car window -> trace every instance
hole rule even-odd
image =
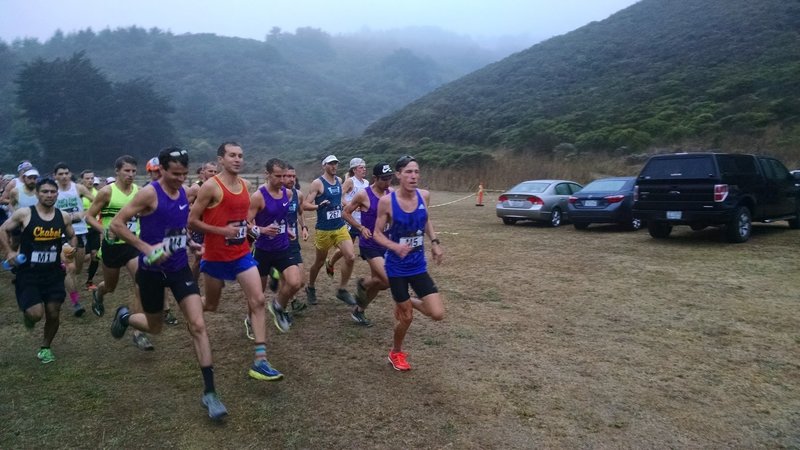
[[[589,192],[615,192],[621,190],[626,183],[626,180],[597,180],[590,183],[580,191],[585,193]]]
[[[545,191],[550,184],[551,183],[535,182],[523,182],[513,187],[509,192],[514,193],[541,193]]]
[[[776,175],[773,167],[770,163],[768,159],[764,158],[759,158],[759,162],[763,172],[766,179],[771,180],[776,180]]]
[[[574,183],[570,183],[571,192],[572,194],[576,193],[581,190],[582,190],[582,186],[578,184]]]
[[[790,178],[789,172],[781,162],[775,159],[768,159],[769,162],[773,170],[773,172],[776,181],[784,181]]]
[[[716,176],[715,166],[711,155],[681,155],[673,157],[662,157],[652,158],[643,169],[640,177],[647,179],[687,179],[708,178]]]
[[[560,183],[556,185],[555,190],[556,195],[570,195],[571,193],[568,183]]]

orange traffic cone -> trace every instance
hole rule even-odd
[[[484,190],[482,182],[481,184],[480,182],[476,199],[476,206],[484,206],[483,201]]]

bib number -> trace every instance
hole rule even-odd
[[[57,252],[53,251],[32,251],[31,256],[31,264],[44,264],[55,263],[57,260]]]
[[[235,224],[238,228],[237,233],[234,237],[230,238],[226,237],[225,241],[227,245],[238,245],[244,243],[247,232],[246,221],[232,221],[228,224]]]
[[[131,220],[126,223],[128,230],[135,234],[138,233],[139,224],[138,220]]]
[[[176,236],[168,236],[164,238],[162,242],[164,248],[169,249],[169,253],[174,253],[181,249],[185,249],[187,246],[187,235],[178,235]]]
[[[341,210],[337,209],[338,210],[327,211],[326,214],[326,218],[329,220],[338,219],[342,217],[342,213]]]
[[[423,236],[414,236],[412,237],[402,237],[398,240],[400,244],[407,245],[413,248],[421,247],[424,241]]]

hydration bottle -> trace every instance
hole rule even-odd
[[[159,247],[149,254],[144,257],[144,261],[147,265],[151,265],[161,258],[161,256],[165,254],[169,257],[171,253],[169,248],[163,247]]]
[[[14,259],[13,265],[10,260],[5,260],[1,263],[4,270],[12,270],[16,266],[23,264],[27,261],[27,257],[23,254],[19,253]]]

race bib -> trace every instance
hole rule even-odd
[[[169,252],[174,254],[177,250],[186,249],[188,240],[185,230],[168,230],[165,236],[162,241],[163,248],[168,249]]]
[[[139,223],[138,219],[134,219],[127,222],[127,227],[131,232],[135,234],[138,233],[139,225]]]
[[[422,247],[424,240],[424,236],[415,236],[411,237],[399,237],[399,243],[403,245],[407,245],[413,248]]]
[[[341,210],[337,209],[336,210],[328,211],[326,213],[326,218],[329,220],[342,218],[342,214]]]
[[[282,234],[286,233],[286,225],[285,223],[281,223],[279,226],[279,229],[278,234]]]
[[[227,237],[226,236],[225,241],[226,245],[237,245],[241,244],[245,241],[247,230],[246,221],[242,220],[228,222],[229,226],[231,224],[238,226],[237,235],[231,238]]]
[[[38,251],[34,250],[31,254],[31,264],[44,264],[55,263],[57,260],[57,251]]]

